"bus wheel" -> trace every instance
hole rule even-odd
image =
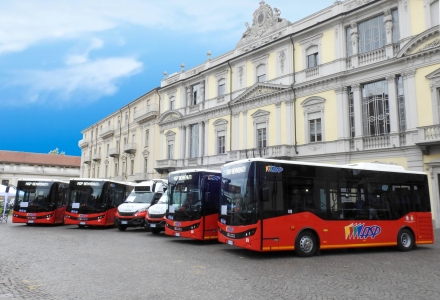
[[[127,229],[127,225],[123,225],[119,224],[117,226],[118,230],[123,231],[125,231]]]
[[[77,226],[81,229],[85,228],[85,225],[79,225]]]
[[[158,234],[162,231],[161,230],[157,228],[154,228],[149,230],[154,234]]]
[[[398,233],[397,242],[397,248],[401,251],[409,251],[413,249],[414,247],[415,242],[414,237],[411,231],[407,229],[403,229]]]
[[[295,251],[298,256],[305,257],[310,257],[314,255],[316,251],[317,247],[317,241],[315,236],[311,231],[307,230],[303,231],[299,235],[296,240],[295,247]]]

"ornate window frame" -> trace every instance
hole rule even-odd
[[[321,143],[325,141],[325,120],[324,115],[325,99],[321,97],[317,96],[313,96],[304,100],[301,104],[303,108],[304,118],[304,125],[305,143]],[[314,142],[310,142],[309,121],[315,119],[319,118],[321,119],[321,133],[322,137],[321,141]]]
[[[424,6],[425,24],[427,29],[434,27],[432,26],[432,22],[433,23],[431,19],[431,4],[439,0],[436,0],[424,0]],[[439,5],[440,5],[440,1],[439,1]]]
[[[440,68],[435,71],[427,75],[426,76],[426,77],[429,81],[430,88],[431,94],[432,112],[433,122],[435,124],[440,124]]]
[[[257,83],[257,68],[262,65],[265,65],[266,69],[266,78],[265,82],[268,82],[269,80],[269,73],[268,75],[269,68],[268,64],[269,54],[267,54],[262,56],[261,56],[251,60],[251,61],[253,64],[253,70],[254,74],[253,79],[254,83]]]
[[[174,101],[174,109],[176,109],[176,97],[177,89],[173,89],[173,90],[166,92],[168,100],[168,106],[169,110],[173,110],[173,108],[171,106],[171,102]]]
[[[266,128],[266,147],[268,147],[268,136],[269,122],[270,112],[263,110],[259,109],[250,116],[253,118],[253,124],[254,140],[253,144],[255,148],[258,148],[258,129],[262,128]]]
[[[314,46],[317,46],[318,50],[318,56],[317,54],[319,64],[317,66],[322,63],[322,49],[321,47],[323,34],[322,33],[307,38],[300,41],[299,40],[299,45],[300,43],[302,49],[302,53],[303,69],[308,69],[307,60],[307,50]]]
[[[215,134],[215,153],[218,154],[225,154],[228,146],[227,141],[227,133],[228,133],[227,129],[228,121],[227,121],[224,119],[218,119],[213,123]],[[219,149],[218,139],[221,135],[223,131],[224,132],[225,142],[225,153],[219,153],[218,149]]]
[[[228,82],[227,78],[228,76],[229,70],[224,70],[214,75],[216,82],[216,92],[217,102],[223,102],[226,94],[228,89]],[[224,84],[224,94],[220,95],[219,92],[219,87],[222,80]]]
[[[165,134],[166,140],[166,155],[167,159],[174,159],[174,155],[175,151],[174,152],[175,144],[176,134],[174,131],[170,130]],[[170,150],[169,152],[170,147],[171,145],[173,150],[172,154],[171,156]]]

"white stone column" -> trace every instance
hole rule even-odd
[[[183,158],[189,158],[190,156],[190,125],[185,125],[186,136],[185,145],[185,157]]]
[[[247,149],[247,111],[244,111],[243,114],[243,149]]]
[[[277,146],[281,145],[281,102],[279,102],[275,104],[276,108],[276,144]]]
[[[203,156],[207,156],[209,155],[208,151],[209,137],[208,132],[209,134],[209,120],[205,120],[204,123],[204,136],[203,147],[204,149]],[[214,141],[215,143],[215,140]]]
[[[398,4],[399,25],[400,33],[400,39],[402,40],[407,38],[411,36],[411,26],[409,10],[409,2],[411,1],[405,0],[397,0]],[[405,43],[400,45],[400,49],[409,41],[408,39]]]
[[[349,107],[347,91],[347,87],[341,86],[335,89],[336,94],[337,106],[337,121],[338,135],[338,139],[346,139],[350,137],[349,132],[350,132],[349,115]]]
[[[164,132],[162,129],[160,132],[159,142],[160,140],[160,159],[166,159],[166,154],[164,157],[163,144],[165,141],[166,143],[166,139],[164,142]],[[153,146],[152,148],[154,148]],[[154,157],[153,155],[152,157]],[[154,133],[154,130],[153,131]]]
[[[203,155],[203,142],[204,128],[204,124],[203,122],[199,122],[198,125],[199,129],[198,140],[198,157],[202,157]]]
[[[384,25],[386,32],[386,48],[385,46],[386,51],[386,55],[388,58],[392,58],[394,56],[393,49],[392,39],[393,23],[392,17],[391,10],[388,9],[384,11]]]
[[[352,85],[353,95],[354,112],[355,126],[355,138],[364,136],[363,135],[362,116],[362,100],[361,87],[359,83],[355,83],[357,84]]]
[[[292,107],[293,101],[291,100],[287,100],[286,102],[285,100],[286,111],[286,115],[287,137],[286,141],[287,145],[292,145],[294,128],[293,129],[292,116]]]
[[[397,98],[395,79],[395,75],[391,75],[387,77],[386,78],[386,79],[388,83],[388,96],[389,108],[390,130],[390,134],[397,133],[398,133],[399,129],[398,107]]]
[[[406,69],[402,74],[404,81],[403,85],[404,85],[405,109],[407,126],[407,130],[415,130],[418,125],[418,123],[416,91],[415,77],[416,69]]]
[[[176,159],[184,159],[185,151],[185,127],[183,126],[179,126],[179,157]]]
[[[353,54],[351,61],[352,66],[357,67],[358,67],[358,55],[357,57],[358,51],[358,46],[359,40],[358,33],[357,24],[358,23],[355,22],[351,23],[351,32],[352,52],[352,56]]]

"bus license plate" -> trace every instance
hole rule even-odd
[[[86,222],[80,222],[80,225],[86,225]]]
[[[34,221],[32,220],[28,220],[27,223],[34,223]]]
[[[150,227],[155,228],[156,226],[156,224],[150,224]]]
[[[180,235],[180,233],[175,233],[175,236],[179,237]]]
[[[128,224],[128,221],[121,221],[121,224]]]
[[[234,245],[234,242],[232,240],[228,240],[228,245]]]

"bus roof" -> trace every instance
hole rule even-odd
[[[19,181],[27,181],[44,182],[56,182],[65,183],[69,183],[69,181],[65,179],[51,179],[33,178],[20,178],[16,180]]]
[[[111,180],[107,179],[89,178],[71,178],[70,181],[96,181],[107,182],[111,182],[126,185],[135,186],[136,184],[137,183],[129,182],[124,182]]]
[[[221,173],[221,170],[205,169],[182,169],[184,170],[179,170],[168,173],[171,174],[175,174],[182,173],[187,172],[185,173],[200,172],[208,172]]]
[[[168,180],[166,179],[150,179],[152,180],[147,180],[137,183],[136,182],[136,186],[145,186],[150,185],[155,182],[161,182],[167,184],[168,184]]]
[[[320,163],[308,162],[292,161],[272,159],[258,158],[251,158],[249,159],[245,159],[239,160],[225,164],[224,166],[232,165],[247,162],[258,161],[272,163],[278,163],[300,165],[318,166],[323,167],[339,168],[352,169],[369,170],[376,171],[393,172],[415,174],[428,175],[424,172],[416,171],[411,171],[405,170],[402,166],[377,163],[362,162],[358,163],[341,165]]]

